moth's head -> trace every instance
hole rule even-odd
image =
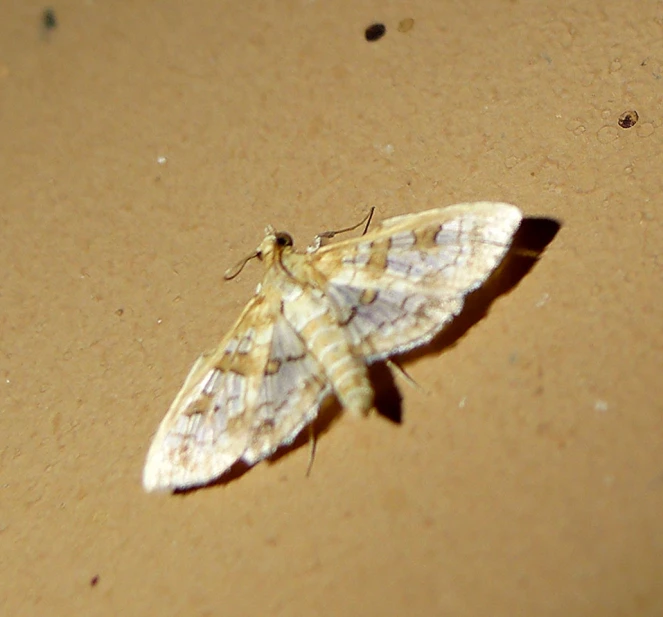
[[[285,251],[292,252],[294,243],[291,235],[286,232],[277,232],[272,226],[268,226],[265,231],[265,237],[255,251],[243,259],[234,267],[226,271],[224,278],[227,280],[231,279],[238,275],[249,260],[256,258],[264,262],[269,266],[280,259],[281,254]]]
[[[265,237],[256,250],[255,255],[257,258],[270,264],[278,258],[283,251],[292,250],[294,243],[292,236],[289,233],[276,231],[271,225],[265,228]]]

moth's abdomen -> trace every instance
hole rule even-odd
[[[368,376],[368,371],[364,358],[353,347],[343,326],[339,324],[335,313],[327,297],[311,288],[305,290],[301,288],[284,296],[283,310],[286,318],[300,335],[310,353],[319,363],[335,393],[344,408],[354,415],[364,415],[373,407],[373,392]]]
[[[344,407],[353,415],[365,415],[373,405],[373,391],[368,378],[367,368],[364,360],[350,349],[344,331],[337,327],[335,331],[343,337],[343,343],[330,340],[316,349],[311,348],[311,352],[319,357],[327,376],[333,387],[338,398]],[[321,337],[323,333],[315,333]]]

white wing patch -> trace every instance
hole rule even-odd
[[[250,443],[241,458],[248,464],[253,464],[273,454],[279,446],[291,444],[303,427],[314,420],[321,402],[332,391],[321,368],[282,315],[275,324],[271,353],[257,397]]]
[[[239,460],[251,465],[271,455],[280,447],[291,443],[305,426],[314,421],[325,398],[334,394],[348,411],[359,414],[368,412],[374,400],[367,367],[370,363],[407,351],[430,341],[462,308],[466,295],[482,284],[503,259],[521,222],[521,212],[513,205],[479,201],[389,219],[364,236],[300,253],[294,252],[290,235],[268,228],[266,236],[253,255],[265,262],[265,274],[256,294],[220,346],[197,361],[155,435],[144,468],[143,483],[146,490],[183,489],[203,485],[221,476]]]

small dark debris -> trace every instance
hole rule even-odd
[[[90,586],[93,587],[97,586],[97,583],[98,585],[100,579],[99,575],[94,575],[90,580]]]
[[[366,40],[370,42],[377,41],[385,35],[386,31],[386,25],[379,23],[374,23],[366,28],[365,32],[365,36]]]
[[[55,13],[52,8],[45,8],[42,14],[42,23],[43,27],[47,30],[51,30],[57,28],[57,21]]]
[[[124,313],[124,309],[123,308],[119,308],[115,311],[116,315],[121,317]]]
[[[406,33],[410,31],[414,27],[414,23],[415,23],[413,18],[405,18],[399,22],[398,31],[402,33]]]
[[[639,118],[638,112],[634,110],[630,110],[622,113],[619,118],[618,121],[619,126],[624,129],[627,129],[632,127],[638,122]]]

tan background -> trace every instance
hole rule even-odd
[[[54,6],[59,27],[46,33],[39,22],[43,4],[15,0],[3,6],[0,37],[0,614],[27,615],[660,615],[663,611],[663,313],[661,296],[663,168],[663,3],[612,0],[481,2],[232,1],[62,2]],[[401,385],[403,420],[399,426],[376,414],[359,423],[343,417],[321,437],[312,476],[305,477],[309,449],[301,447],[226,484],[180,496],[144,495],[139,478],[150,438],[197,354],[218,342],[252,292],[261,270],[254,263],[234,282],[222,284],[222,272],[257,244],[267,222],[291,231],[302,246],[318,231],[354,223],[374,204],[378,219],[467,200],[511,200],[528,215],[558,218],[563,227],[533,270],[454,346],[419,358],[407,370],[429,394]],[[373,21],[385,22],[388,34],[378,42],[366,43],[362,31]],[[617,126],[620,113],[635,108],[641,120],[630,130]],[[407,34],[396,28],[404,17],[416,20]]]

